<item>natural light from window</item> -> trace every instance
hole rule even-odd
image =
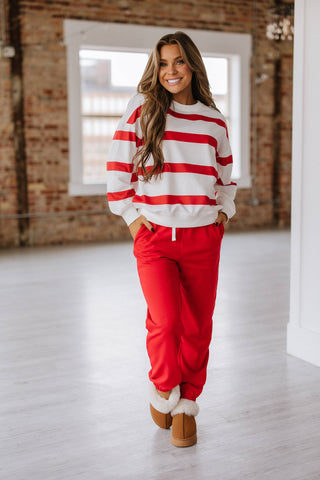
[[[148,53],[84,49],[80,49],[79,54],[81,81],[82,146],[83,164],[83,184],[96,184],[105,183],[105,166],[113,135],[130,99],[136,92],[137,85],[143,73],[148,57]],[[218,108],[227,119],[229,129],[233,130],[230,122],[229,77],[229,60],[225,57],[203,57],[214,99]],[[235,165],[235,176],[237,176],[237,166]]]

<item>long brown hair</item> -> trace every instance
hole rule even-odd
[[[178,31],[173,34],[168,34],[164,36],[159,40],[150,56],[143,74],[138,86],[138,92],[143,94],[145,98],[145,102],[142,106],[140,118],[143,140],[143,145],[134,156],[137,161],[137,168],[141,168],[144,181],[149,181],[153,176],[157,177],[163,171],[164,159],[161,144],[165,130],[167,112],[172,100],[172,94],[161,85],[158,79],[160,64],[160,51],[163,46],[168,45],[177,44],[181,52],[181,56],[192,72],[192,93],[195,100],[201,102],[206,105],[218,110],[213,100],[205,67],[200,52],[189,36],[183,32]],[[154,161],[153,167],[147,169],[146,165],[151,154]]]

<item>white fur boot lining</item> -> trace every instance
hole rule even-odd
[[[170,394],[169,399],[165,399],[158,394],[156,389],[153,383],[150,383],[150,402],[155,409],[162,413],[166,414],[172,411],[173,408],[178,404],[180,397],[180,386],[178,385],[172,389]]]
[[[198,415],[199,411],[199,407],[197,403],[194,401],[188,399],[182,398],[181,398],[179,402],[175,408],[170,412],[172,416],[183,413],[190,416],[194,416]]]

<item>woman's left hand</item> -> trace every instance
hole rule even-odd
[[[215,221],[215,224],[218,226],[220,223],[224,223],[222,224],[225,225],[228,219],[226,214],[223,212],[219,212],[219,213]]]

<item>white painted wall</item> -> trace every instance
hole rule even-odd
[[[291,268],[290,320],[288,326],[287,349],[288,353],[320,366],[320,196],[320,91],[320,30],[319,26],[320,12],[320,0],[295,0],[294,73],[293,112],[293,145],[292,200]]]

